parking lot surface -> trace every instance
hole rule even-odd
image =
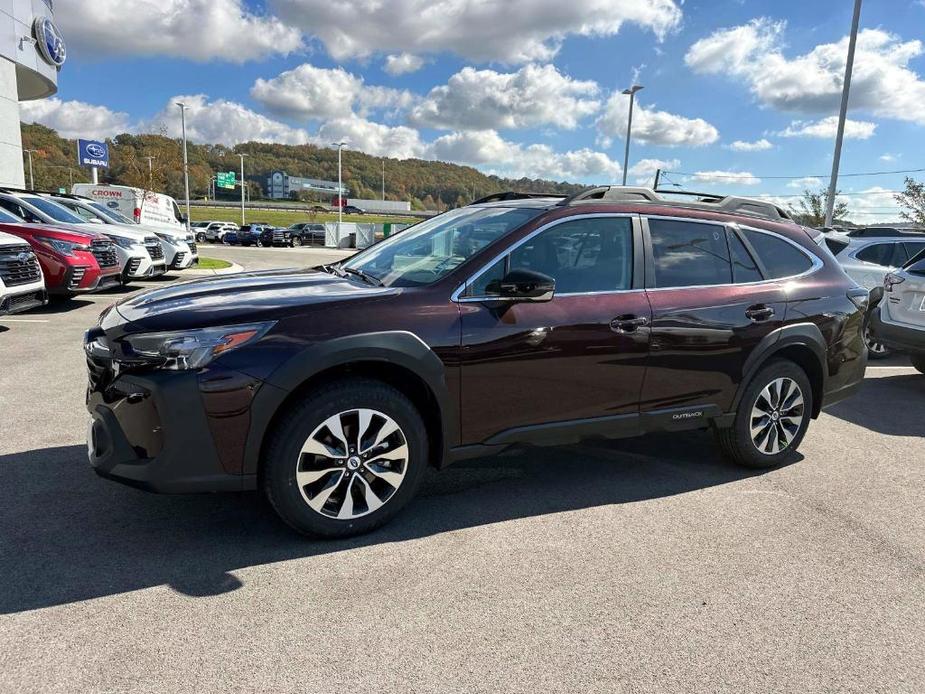
[[[507,452],[494,458],[467,461],[429,478],[419,498],[389,525],[373,534],[346,541],[311,542],[287,530],[257,493],[174,497],[152,495],[97,478],[85,461],[84,369],[80,335],[122,291],[83,297],[0,323],[0,692],[168,691],[367,692],[923,692],[925,687],[925,380],[901,358],[872,364],[861,395],[832,408],[811,426],[796,463],[758,474],[724,464],[708,433],[653,436],[634,440]],[[336,251],[204,247],[202,253],[254,269],[331,262]]]

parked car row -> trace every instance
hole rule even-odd
[[[305,245],[324,245],[326,237],[325,224],[312,222],[297,223],[285,228],[277,227],[264,222],[255,222],[241,226],[230,222],[214,221],[202,221],[192,224],[192,230],[198,242],[222,243],[232,245],[267,247],[297,247]]]
[[[170,270],[183,270],[198,263],[198,250],[193,236],[177,227],[136,224],[118,211],[90,198],[62,193],[40,192],[0,187],[0,314],[23,312],[46,303],[49,295],[71,296],[76,294],[97,291],[136,280],[156,277]]]

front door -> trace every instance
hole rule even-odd
[[[463,444],[524,440],[563,421],[602,418],[588,426],[631,426],[635,423],[648,350],[650,313],[642,279],[641,232],[637,217],[624,215],[588,215],[565,218],[533,233],[470,281],[460,299],[462,329],[461,390],[461,431]],[[540,303],[499,302],[492,286],[512,269],[527,269],[541,272],[557,280],[553,300]]]

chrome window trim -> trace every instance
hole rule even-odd
[[[508,255],[537,235],[548,229],[563,223],[581,219],[604,218],[627,218],[631,220],[631,234],[638,222],[639,217],[637,213],[605,213],[592,213],[563,217],[544,224],[498,254],[472,274],[451,294],[450,300],[457,303],[476,303],[488,301],[514,301],[516,298],[491,296],[461,297],[460,295],[467,287],[500,260]],[[645,291],[643,287],[619,290],[606,290],[594,292],[554,293],[554,297],[577,296],[623,293]],[[635,259],[637,251],[634,244],[633,254]]]

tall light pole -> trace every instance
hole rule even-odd
[[[249,155],[244,153],[239,153],[240,161],[241,206],[241,225],[245,225],[245,196],[244,163],[244,158]]]
[[[382,179],[381,198],[384,202],[385,198],[385,160],[383,157],[382,162]]]
[[[38,151],[33,149],[32,149],[23,150],[28,154],[29,167],[30,181],[30,189],[35,190],[34,176],[33,165],[33,159],[32,155]]]
[[[180,108],[181,114],[181,120],[183,147],[183,159],[186,205],[186,211],[187,221],[190,217],[190,203],[189,180],[189,175],[187,151],[187,143],[185,121],[185,111],[187,107],[183,102],[177,102],[176,105]]]
[[[342,141],[333,143],[332,146],[336,146],[338,150],[338,225],[337,229],[338,243],[340,242],[340,231],[342,222],[344,197],[343,196],[342,173],[342,150],[346,143]]]
[[[843,138],[849,97],[850,87],[861,6],[862,0],[855,0],[850,38],[849,39],[847,58],[836,138],[832,169],[826,203],[825,226],[831,226],[833,222],[834,207]]]
[[[642,85],[635,85],[622,91],[622,94],[630,96],[627,129],[625,147],[625,151],[622,180],[622,185],[626,186],[627,176],[627,172],[629,156],[632,127],[632,122],[635,94],[637,92],[644,88]]]

